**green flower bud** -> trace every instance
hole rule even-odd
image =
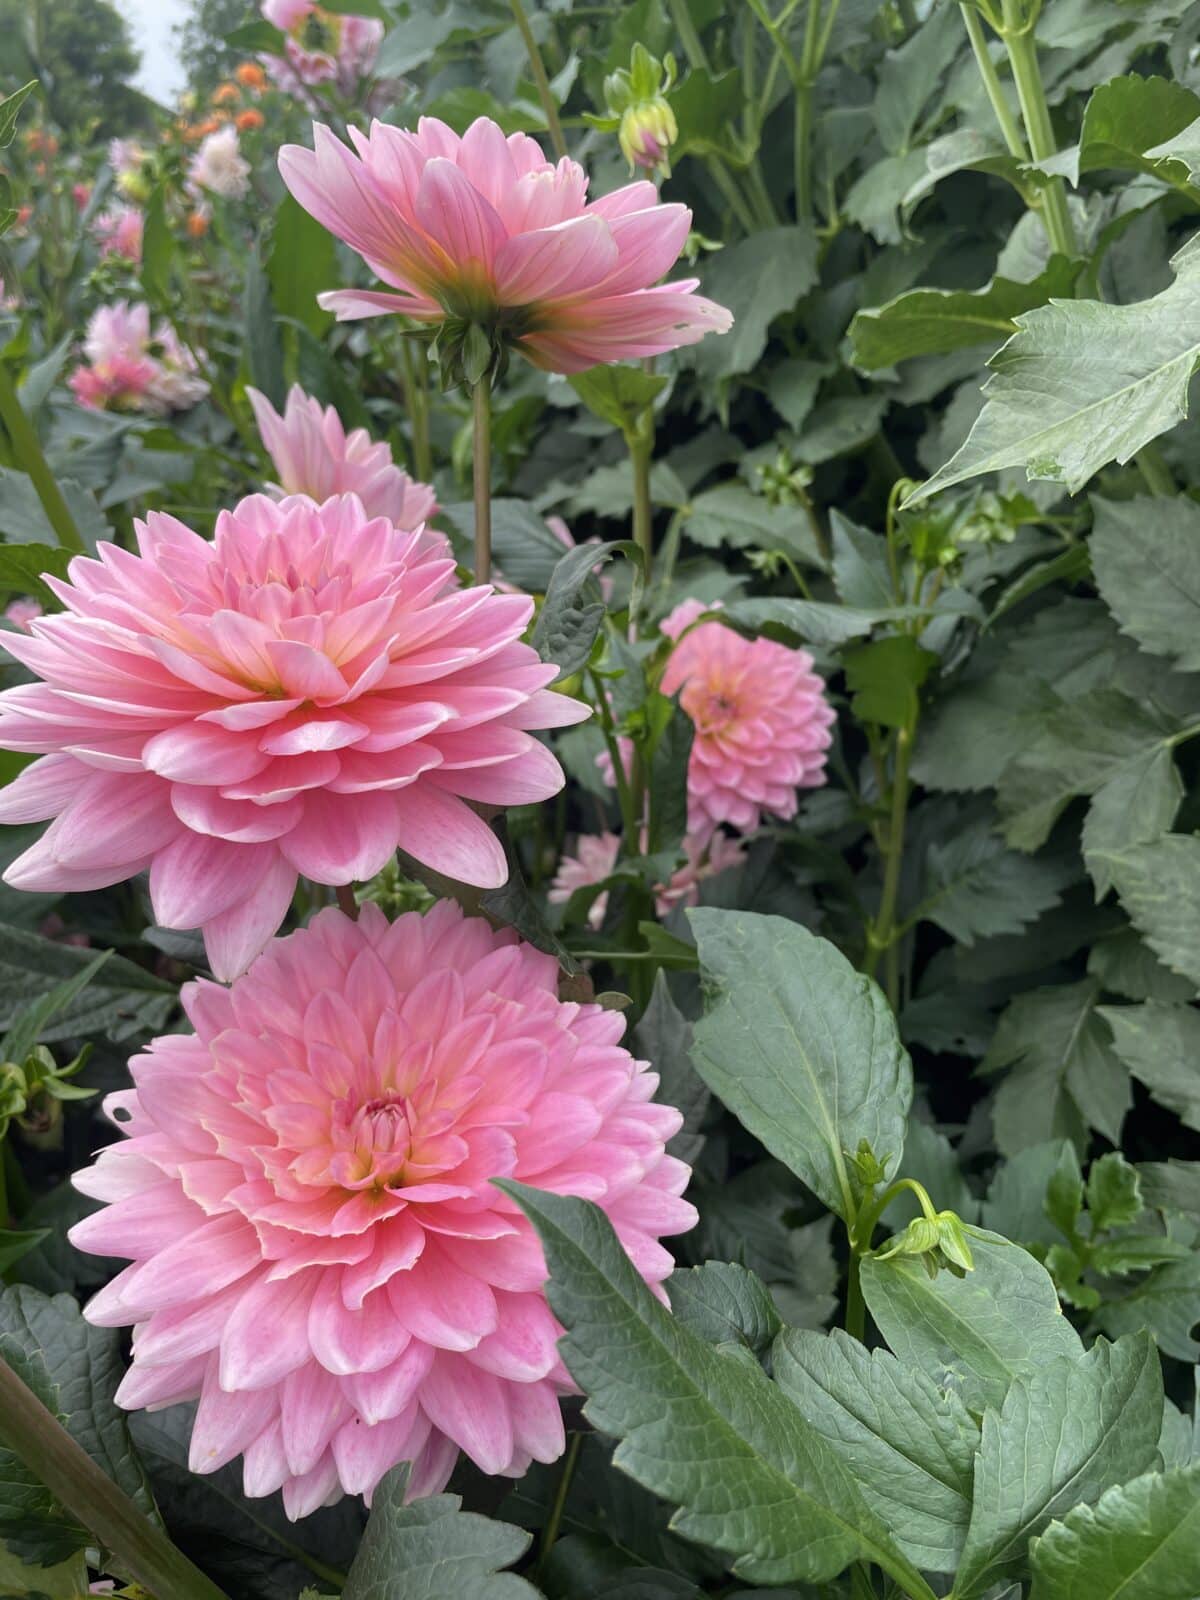
[[[622,115],[618,133],[620,147],[632,170],[637,167],[669,173],[669,150],[678,136],[678,129],[674,113],[665,99],[658,97],[629,107]]]

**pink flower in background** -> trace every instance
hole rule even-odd
[[[547,689],[557,672],[520,639],[534,606],[528,598],[454,586],[454,564],[384,518],[368,519],[357,497],[272,499],[256,494],[219,516],[211,543],[163,513],[136,524],[139,555],[102,543],[99,560],[74,558],[69,583],[47,580],[69,611],[34,622],[31,636],[5,635],[4,648],[43,680],[0,694],[0,747],[45,755],[0,792],[0,822],[55,820],[39,841],[8,868],[6,882],[29,890],[91,890],[149,871],[154,916],[163,927],[203,928],[212,970],[226,979],[242,971],[284,920],[299,874],[331,886],[372,878],[400,847],[451,878],[490,888],[506,881],[508,866],[497,838],[466,801],[503,806],[542,801],[562,788],[563,774],[551,752],[527,731],[575,723],[589,714],[585,705]]]
[[[668,660],[661,683],[663,694],[678,695],[695,728],[688,778],[690,834],[703,841],[723,822],[744,831],[758,827],[764,814],[790,819],[798,807],[797,789],[824,783],[825,753],[831,742],[830,726],[835,718],[809,654],[765,639],[747,640],[715,620],[695,626],[680,639]]]
[[[167,322],[161,322],[153,331],[153,351],[149,308],[143,303],[118,302],[98,309],[89,321],[83,348],[88,365],[77,367],[67,381],[79,403],[90,408],[141,411],[157,416],[191,407],[208,393],[208,384],[197,376],[197,362]]]
[[[343,320],[396,312],[428,325],[457,320],[482,325],[542,368],[572,373],[602,362],[657,355],[729,328],[730,312],[694,293],[699,280],[657,284],[679,257],[692,217],[686,206],[660,203],[655,185],[642,180],[587,204],[587,174],[569,158],[549,164],[536,141],[522,132],[506,137],[494,122],[480,117],[461,138],[436,118],[422,118],[415,133],[375,121],[368,136],[351,129],[356,155],[325,126],[314,126],[314,151],[290,144],[280,151],[280,169],[291,192],[324,226],[360,253],[391,291],[334,290],[318,299]]]
[[[90,202],[93,189],[93,184],[80,182],[73,185],[72,194],[77,210],[84,211]]]
[[[564,1449],[559,1397],[574,1387],[555,1349],[561,1330],[546,1305],[544,1255],[525,1217],[489,1180],[501,1175],[600,1204],[644,1279],[658,1286],[675,1264],[658,1240],[692,1227],[696,1212],[682,1196],[690,1171],[663,1150],[682,1118],[651,1099],[658,1077],[623,1048],[619,1013],[558,1001],[555,959],[445,902],[391,924],[370,904],[356,923],[332,909],[272,946],[229,991],[204,982],[185,986],[181,999],[197,1033],[160,1038],[129,1064],[135,1087],[112,1094],[105,1105],[126,1136],[74,1179],[80,1190],[109,1204],[71,1230],[78,1248],[133,1259],[86,1307],[87,1319],[102,1326],[134,1325],[132,1364],[116,1397],[128,1409],[199,1399],[189,1451],[192,1471],[212,1472],[242,1453],[248,1496],[282,1490],[288,1516],[300,1518],[345,1492],[369,1495],[390,1466],[412,1460],[411,1498],[440,1490],[462,1449],[485,1473],[515,1476]]]
[[[110,141],[108,149],[108,159],[115,176],[116,189],[124,198],[144,203],[149,194],[149,183],[143,170],[149,154],[138,141],[115,138]]]
[[[665,636],[673,641],[678,641],[682,634],[700,617],[709,612],[722,609],[722,602],[718,601],[707,603],[693,597],[689,597],[680,602],[659,622],[659,631]]]
[[[3,612],[4,618],[14,626],[26,632],[30,632],[30,624],[43,614],[43,606],[37,601],[28,597],[20,597],[10,602]]]
[[[143,213],[135,208],[126,206],[106,211],[96,218],[93,227],[102,257],[118,255],[135,264],[140,263],[142,256],[144,221]]]
[[[738,865],[745,859],[744,850],[739,842],[718,831],[706,841],[686,837],[682,843],[686,861],[672,875],[668,883],[655,885],[656,907],[659,915],[665,918],[677,903],[692,906],[699,902],[699,884],[729,868]],[[621,839],[614,833],[605,832],[598,835],[578,835],[575,855],[563,854],[547,895],[551,903],[566,904],[577,890],[605,881],[617,867]],[[604,890],[589,906],[587,922],[596,931],[603,925],[609,895]]]
[[[278,486],[269,486],[270,492],[282,495],[304,493],[321,503],[332,495],[350,492],[357,494],[369,517],[386,517],[404,531],[414,531],[438,511],[436,496],[431,486],[416,481],[394,463],[388,444],[372,441],[365,429],[359,428],[347,433],[334,406],[325,407],[294,384],[288,392],[284,413],[281,417],[267,398],[254,388],[247,389],[262,439],[278,474]]]
[[[192,195],[206,193],[229,199],[241,199],[249,192],[250,164],[241,156],[236,127],[230,123],[209,134],[204,138],[188,165],[187,188]]]
[[[383,23],[370,17],[329,11],[310,0],[263,0],[261,8],[264,18],[286,34],[286,59],[268,55],[262,59],[272,68],[282,88],[289,89],[292,76],[302,85],[311,86],[334,80],[342,93],[350,93],[372,70],[385,32]]]

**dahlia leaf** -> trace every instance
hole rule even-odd
[[[852,1466],[864,1497],[893,1533],[900,1547],[921,1569],[953,1573],[971,1517],[973,1457],[979,1443],[979,1427],[955,1392],[917,1369],[906,1367],[886,1350],[869,1351],[840,1330],[827,1334],[786,1328],[774,1343],[773,1368],[777,1381],[835,1453]]]
[[[589,410],[596,416],[625,433],[635,428],[641,415],[665,389],[669,380],[665,375],[648,373],[639,367],[615,365],[593,367],[584,372],[570,376],[568,382]]]
[[[523,1579],[501,1571],[521,1557],[531,1542],[529,1533],[508,1523],[462,1511],[460,1496],[443,1494],[403,1504],[409,1469],[407,1463],[391,1471],[375,1491],[371,1516],[343,1593],[343,1600],[538,1600],[538,1591]]]
[[[698,1267],[676,1270],[666,1282],[675,1319],[710,1344],[740,1343],[757,1356],[764,1355],[783,1325],[769,1289],[750,1270],[734,1262],[709,1261]]]
[[[1077,187],[1080,174],[1100,170],[1122,170],[1143,172],[1185,189],[1189,178],[1189,162],[1177,158],[1174,143],[1200,116],[1200,98],[1182,84],[1155,76],[1127,75],[1111,79],[1093,90],[1084,111],[1078,144],[1038,167],[1053,168]],[[1195,133],[1189,143],[1195,148]]]
[[[276,324],[270,284],[257,248],[250,254],[246,269],[242,309],[242,332],[246,367],[251,381],[276,407],[283,407],[285,385],[282,353]]]
[[[497,1184],[518,1202],[539,1233],[551,1275],[547,1290],[551,1306],[568,1331],[559,1348],[567,1367],[588,1397],[585,1413],[597,1429],[620,1439],[613,1463],[678,1508],[671,1525],[682,1535],[733,1554],[735,1574],[756,1583],[827,1582],[857,1558],[875,1562],[899,1581],[910,1596],[928,1597],[932,1593],[864,1501],[854,1477],[746,1350],[735,1356],[710,1346],[671,1315],[644,1284],[602,1211],[587,1200],[549,1194],[504,1179]]]
[[[1200,1058],[1200,1013],[1190,1006],[1167,1005],[1154,1000],[1140,1005],[1099,1007],[1098,1013],[1112,1030],[1116,1053],[1135,1078],[1145,1085],[1153,1099],[1172,1110],[1187,1127],[1200,1131],[1200,1076],[1195,1065]]]
[[[266,264],[272,299],[278,315],[295,321],[319,337],[333,324],[333,316],[318,305],[316,295],[337,280],[336,254],[333,236],[288,193],[275,212]]]
[[[586,664],[605,617],[605,604],[589,581],[596,568],[606,563],[619,551],[634,560],[640,568],[642,561],[641,551],[633,542],[624,540],[594,545],[581,545],[567,551],[558,560],[550,577],[544,601],[531,634],[531,642],[543,660],[559,666],[558,682],[579,672]]]
[[[682,359],[695,368],[707,382],[750,371],[758,362],[766,346],[769,326],[776,316],[790,310],[817,282],[817,251],[815,234],[811,227],[775,227],[755,232],[752,236],[724,248],[705,263],[702,273],[703,293],[734,312],[733,330],[722,338],[706,340]]]
[[[852,967],[835,946],[782,917],[703,908],[688,913],[709,995],[705,1017],[696,1025],[692,1058],[698,1072],[738,1119],[845,1221],[853,1218],[856,1202],[846,1152],[857,1150],[864,1139],[893,1176],[899,1166],[912,1090],[912,1065],[899,1040],[894,1017],[879,989]]]
[[[667,1144],[668,1153],[690,1164],[694,1163],[705,1143],[700,1128],[711,1099],[707,1087],[693,1069],[689,1055],[693,1028],[673,999],[665,971],[656,974],[650,999],[633,1033],[631,1049],[648,1059],[660,1077],[656,1098],[662,1103],[676,1107],[683,1115],[683,1125]]]
[[[869,1312],[891,1348],[903,1363],[931,1374],[948,1373],[956,1376],[958,1392],[969,1409],[979,1412],[986,1405],[999,1406],[1015,1378],[1031,1376],[1055,1356],[1081,1357],[1080,1339],[1062,1313],[1052,1280],[1046,1271],[1027,1251],[995,1234],[972,1235],[974,1270],[961,1279],[945,1271],[930,1279],[920,1261],[905,1256],[882,1261],[867,1256],[862,1263],[862,1288]]]
[[[1077,865],[1058,858],[1034,859],[1007,849],[994,828],[989,814],[962,819],[952,832],[930,845],[926,854],[922,901],[915,914],[938,925],[964,945],[971,946],[977,939],[1017,933],[1059,902],[1062,890],[1077,876]]]
[[[1096,497],[1092,500],[1096,520],[1088,545],[1097,588],[1124,633],[1134,638],[1142,649],[1156,656],[1171,656],[1182,671],[1200,669],[1200,506],[1185,497],[1174,499],[1139,497],[1122,503]]]
[[[1153,841],[1098,853],[1109,873],[1123,907],[1151,949],[1168,968],[1200,986],[1200,836],[1168,833]]]
[[[41,1042],[48,1043],[101,1031],[118,1042],[162,1026],[176,1002],[176,989],[142,967],[115,954],[106,961],[102,975],[97,975],[41,1028]],[[94,952],[54,942],[0,922],[0,1031],[12,1028],[19,1014],[35,1000],[78,978],[95,960]]]
[[[1017,318],[1018,330],[990,361],[993,374],[984,388],[985,404],[965,443],[950,460],[905,501],[909,508],[950,486],[990,472],[1021,466],[1028,478],[1060,482],[1073,494],[1110,461],[1125,464],[1144,446],[1187,416],[1189,382],[1200,361],[1200,252],[1188,245],[1175,256],[1176,282],[1160,293],[1133,305],[1111,305],[1096,301],[1054,300]]]
[[[57,609],[59,602],[42,580],[47,575],[65,580],[71,554],[60,547],[37,543],[0,545],[0,587],[5,593],[31,595],[41,603]]]
[[[1187,1363],[1200,1363],[1200,1341],[1193,1337],[1193,1331],[1200,1320],[1200,1254],[1193,1251],[1183,1259],[1166,1262],[1147,1274],[1131,1294],[1104,1303],[1097,1313],[1096,1321],[1113,1337],[1149,1327],[1163,1352]]]
[[[174,255],[174,236],[167,218],[164,187],[157,185],[146,209],[142,241],[141,283],[150,302],[158,307],[168,304],[172,293],[172,267]]]
[[[1031,1558],[1034,1575],[1033,1600],[1183,1600],[1190,1600],[1200,1589],[1200,1461],[1166,1473],[1148,1473],[1126,1484],[1111,1488],[1093,1505],[1078,1506],[1062,1520],[1053,1522],[1032,1547]]]

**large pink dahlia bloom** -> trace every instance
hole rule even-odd
[[[723,822],[745,831],[759,826],[764,813],[786,820],[798,810],[797,789],[822,785],[834,714],[809,654],[766,639],[746,640],[720,622],[703,622],[683,634],[670,656],[660,685],[664,694],[677,694],[695,729],[688,774],[689,834],[701,841]]]
[[[347,431],[333,405],[325,407],[294,384],[288,393],[282,416],[265,396],[252,387],[247,390],[262,439],[277,471],[279,496],[303,493],[320,502],[335,494],[356,493],[369,517],[386,517],[402,530],[412,531],[438,511],[434,488],[413,479],[394,462],[387,442],[373,442],[364,428]]]
[[[182,991],[196,1036],[164,1036],[130,1063],[135,1088],[110,1095],[106,1108],[128,1136],[74,1178],[79,1189],[109,1204],[71,1230],[79,1248],[134,1261],[89,1303],[85,1315],[97,1325],[134,1325],[132,1365],[116,1397],[129,1409],[199,1399],[190,1448],[193,1471],[213,1471],[242,1452],[247,1495],[283,1490],[288,1515],[299,1518],[344,1492],[368,1494],[395,1462],[413,1460],[412,1496],[444,1486],[460,1448],[487,1473],[520,1475],[532,1460],[552,1461],[564,1447],[558,1397],[573,1386],[555,1351],[560,1330],[544,1301],[545,1261],[530,1224],[490,1180],[503,1176],[599,1203],[640,1272],[657,1285],[674,1266],[658,1238],[690,1228],[696,1213],[681,1196],[689,1168],[663,1152],[681,1116],[651,1101],[658,1077],[622,1047],[619,1013],[558,1001],[554,959],[444,902],[391,924],[369,904],[357,924],[333,909],[270,948],[230,990],[199,982]]]
[[[293,93],[296,85],[312,86],[333,80],[344,94],[354,92],[362,78],[371,73],[385,30],[383,22],[367,16],[330,11],[310,0],[262,0],[261,10],[265,19],[284,32],[286,58],[265,55],[264,61],[272,67],[282,90]]]
[[[314,125],[314,151],[292,144],[280,150],[280,170],[294,197],[334,234],[358,251],[391,291],[334,290],[318,298],[343,320],[397,312],[428,325],[454,320],[482,325],[541,368],[569,373],[630,357],[654,356],[730,328],[729,311],[694,293],[698,279],[658,284],[680,255],[692,215],[683,205],[661,203],[652,182],[638,181],[588,204],[586,172],[568,158],[549,164],[536,140],[521,132],[507,137],[490,119],[478,118],[461,138],[439,119],[422,118],[415,133],[375,121],[368,135],[350,129],[357,155],[323,125]]]
[[[529,598],[454,586],[454,565],[383,518],[367,519],[356,495],[317,504],[307,497],[250,497],[220,516],[211,544],[165,513],[137,525],[140,555],[102,544],[99,559],[72,560],[69,584],[47,579],[68,610],[33,622],[30,637],[5,632],[2,646],[44,680],[0,694],[0,747],[45,754],[0,793],[0,822],[55,819],[40,841],[8,867],[6,882],[28,890],[90,890],[148,870],[156,920],[167,927],[202,927],[214,972],[232,978],[260,951],[287,913],[298,874],[332,886],[374,876],[399,846],[438,871],[473,884],[496,887],[506,879],[505,856],[493,833],[465,801],[505,805],[541,801],[559,790],[564,778],[555,757],[527,731],[580,721],[588,708],[546,688],[556,672],[519,639],[534,606]]]

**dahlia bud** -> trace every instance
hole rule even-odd
[[[669,173],[669,152],[678,135],[676,119],[667,101],[660,96],[631,107],[622,115],[618,136],[620,147],[632,169],[637,167]]]
[[[979,1231],[967,1224],[953,1211],[945,1210],[938,1213],[915,1217],[902,1232],[889,1241],[887,1248],[876,1251],[876,1259],[883,1261],[900,1256],[919,1257],[930,1278],[936,1277],[939,1270],[946,1270],[960,1279],[975,1268],[967,1234],[981,1238]]]
[[[676,118],[666,98],[675,80],[676,69],[673,57],[668,54],[661,62],[640,44],[634,44],[629,68],[616,71],[605,79],[604,92],[608,117],[588,118],[595,126],[618,133],[619,144],[632,172],[637,167],[669,173],[669,150],[679,136]]]

